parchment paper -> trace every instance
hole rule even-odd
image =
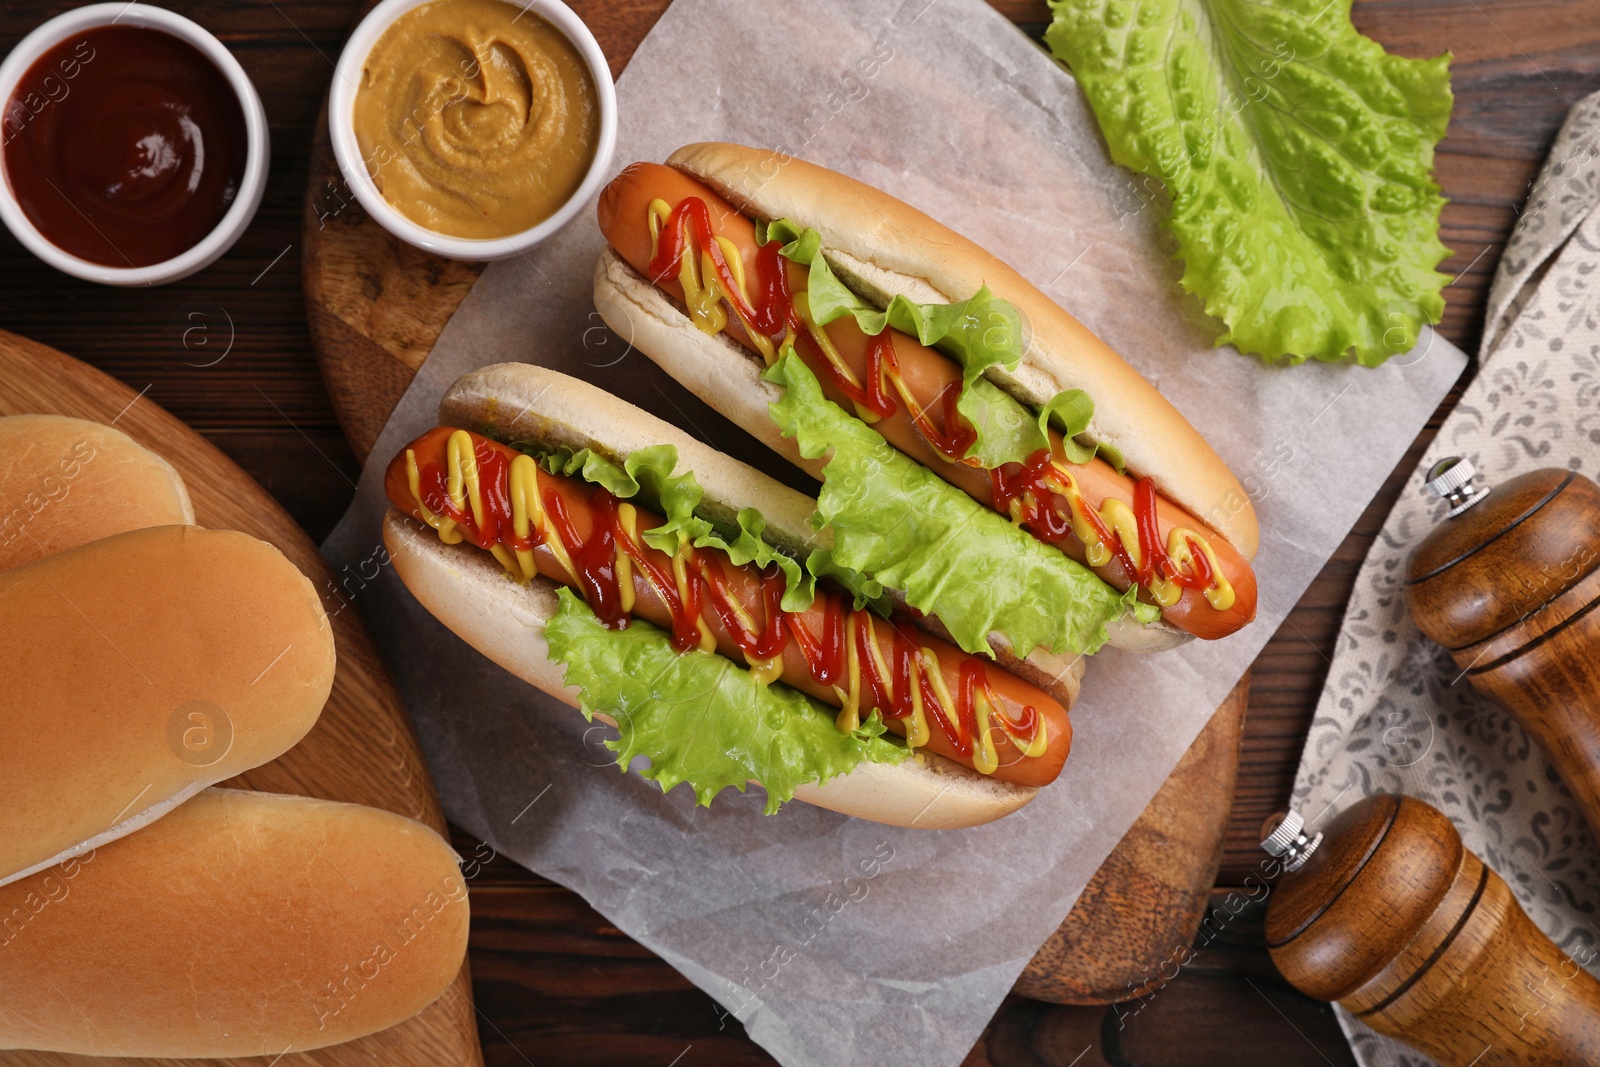
[[[437,399],[458,373],[510,358],[544,363],[595,381],[793,483],[796,477],[603,329],[590,301],[591,270],[603,242],[589,214],[532,255],[489,267],[447,328],[387,426],[365,472],[357,501],[324,547],[345,578],[337,596],[366,614],[413,715],[450,819],[504,853],[572,889],[720,1001],[753,1038],[786,1064],[958,1064],[1000,1000],[1339,542],[1464,366],[1463,354],[1429,332],[1416,350],[1379,370],[1318,366],[1273,370],[1209,343],[1218,331],[1180,291],[1144,181],[1114,167],[1074,81],[982,0],[893,3],[676,0],[638,50],[621,80],[618,168],[636,159],[660,160],[682,143],[716,138],[787,149],[890,190],[997,252],[1107,340],[1171,398],[1245,480],[1262,522],[1260,617],[1241,634],[1148,659],[1106,651],[1092,661],[1074,717],[1074,749],[1062,778],[1017,816],[961,833],[896,830],[796,804],[764,819],[758,795],[724,794],[709,811],[609,766],[603,731],[503,673],[432,621],[387,569],[379,535],[382,466],[411,437],[434,424]]]

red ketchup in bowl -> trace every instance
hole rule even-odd
[[[199,242],[217,226],[238,194],[247,163],[246,119],[234,89],[213,62],[193,45],[163,31],[139,26],[111,25],[84,30],[48,50],[22,75],[1,120],[5,177],[24,214],[43,237],[62,250],[90,262],[115,267],[142,267],[173,259]]]

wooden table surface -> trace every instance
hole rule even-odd
[[[249,232],[217,264],[193,278],[155,290],[113,290],[75,281],[46,268],[0,232],[0,326],[58,347],[143,390],[203,433],[266,486],[316,539],[327,534],[352,496],[358,466],[342,438],[312,356],[303,312],[299,236],[311,133],[336,58],[359,2],[172,0],[166,2],[219,34],[256,82],[271,125],[273,163],[265,200]],[[1357,567],[1408,473],[1457,395],[1451,395],[1261,656],[1254,670],[1243,759],[1209,941],[1177,978],[1143,1001],[1110,1010],[1063,1008],[1010,999],[968,1062],[1008,1065],[1352,1063],[1329,1013],[1281,984],[1260,945],[1260,904],[1226,892],[1256,868],[1256,827],[1285,800]],[[663,1066],[771,1062],[711,1000],[565,891],[488,854],[481,844],[458,833],[456,846],[472,861],[472,966],[488,1064],[649,1063]],[[1441,332],[1469,352],[1476,350],[1487,284],[1530,184],[1568,107],[1600,86],[1600,0],[1357,0],[1353,17],[1362,30],[1405,56],[1454,52],[1455,115],[1438,159],[1438,179],[1449,196],[1442,239],[1455,253],[1441,268],[1453,277]],[[14,0],[0,7],[0,47],[8,48],[40,21],[74,5],[56,0]],[[994,0],[1005,13],[1036,33],[1049,16],[1041,0]],[[660,0],[614,0],[603,17],[650,18]],[[527,921],[537,897],[541,923]]]

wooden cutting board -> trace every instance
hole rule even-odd
[[[0,415],[43,412],[110,423],[171,462],[185,478],[200,526],[239,530],[274,544],[322,591],[334,631],[338,662],[330,698],[316,726],[299,745],[275,761],[231,780],[224,785],[365,804],[398,812],[447,833],[442,811],[400,700],[356,611],[348,610],[316,545],[263,489],[215,447],[152,400],[104,374],[49,347],[0,330]],[[154,1067],[202,1067],[206,1062],[234,1067],[352,1067],[379,1063],[388,1067],[482,1067],[468,970],[465,963],[453,986],[427,1010],[401,1025],[361,1040],[307,1053],[211,1061],[146,1059],[138,1062]],[[40,1052],[0,1052],[0,1067],[93,1067],[107,1060]]]
[[[1141,997],[1171,980],[1199,929],[1217,875],[1238,771],[1250,680],[1248,671],[1227,697],[1142,814],[1087,885],[1067,919],[1036,953],[1015,985],[1015,993],[1061,1004],[1100,1005]]]
[[[1064,924],[1030,964],[1016,988],[1025,995],[1062,1003],[1103,1004],[1138,996],[1171,958],[1194,937],[1218,868],[1236,778],[1249,675],[1236,687],[1138,822],[1119,843]],[[364,462],[391,411],[444,328],[483,270],[483,266],[435,258],[400,241],[366,216],[341,180],[328,143],[325,108],[314,146],[304,218],[303,282],[313,344],[339,420],[356,455]],[[642,0],[626,5],[576,0],[571,5],[595,33],[616,77],[667,5],[666,0]],[[1017,5],[996,4],[1009,14]]]

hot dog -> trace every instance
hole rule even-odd
[[[595,458],[574,469],[559,464],[579,448],[619,461],[649,445],[673,445],[679,471],[690,470],[704,486],[709,511],[760,508],[767,536],[791,546],[819,535],[805,523],[812,502],[593,387],[541,368],[505,364],[468,375],[454,386],[441,406],[442,425],[421,435],[392,458],[384,483],[392,509],[385,536],[400,575],[428,608],[470,641],[543,689],[570,696],[546,665],[550,655],[500,648],[485,620],[497,609],[483,599],[504,599],[504,612],[539,613],[532,588],[564,587],[577,593],[601,628],[620,635],[642,622],[657,629],[679,656],[718,655],[762,685],[796,690],[825,705],[838,733],[849,737],[878,719],[917,756],[887,767],[864,761],[866,787],[850,788],[856,773],[796,791],[800,797],[866,817],[922,825],[970,825],[1009,812],[1059,775],[1072,743],[1068,710],[1081,668],[1075,659],[1060,662],[1046,689],[920,629],[902,612],[885,619],[824,579],[808,602],[788,602],[789,572],[770,560],[733,559],[728,542],[684,544],[669,552],[652,541],[669,520],[643,490],[626,498],[584,476]],[[438,592],[441,572],[476,567],[471,605],[451,605]],[[910,802],[924,797],[939,798],[938,810],[918,811]],[[481,578],[487,568],[500,573],[497,584]]]
[[[815,474],[822,466],[759,414],[771,397],[733,353],[741,350],[768,367],[789,351],[808,366],[828,400],[859,417],[901,453],[1081,563],[1119,591],[1137,585],[1139,599],[1160,609],[1162,623],[1183,634],[1212,640],[1234,632],[1255,617],[1256,583],[1249,562],[1257,541],[1252,509],[1230,472],[1165,400],[1100,343],[1019,277],[958,236],[879,192],[807,163],[729,145],[699,145],[680,150],[665,166],[640,162],[626,169],[601,195],[598,220],[610,247],[596,271],[596,305],[611,326],[709,402]],[[1098,434],[1104,424],[1128,460],[1122,471],[1100,456],[1082,457],[1053,425],[1031,455],[990,468],[975,454],[973,424],[955,407],[964,390],[961,364],[891,326],[869,335],[850,313],[819,324],[808,307],[809,267],[780,253],[777,237],[760,244],[755,217],[768,222],[781,213],[795,225],[820,230],[822,258],[880,307],[888,301],[882,286],[938,274],[937,264],[974,263],[1001,296],[1018,302],[1033,332],[1014,372],[990,368],[1020,395],[1028,372],[1050,371],[1053,384],[1089,378]],[[1135,410],[1136,434],[1118,435],[1101,397]],[[880,270],[861,258],[875,246],[892,268]],[[864,217],[875,222],[865,236],[849,232]],[[738,350],[718,343],[717,333],[738,342]],[[664,308],[678,320],[663,327]],[[1134,476],[1136,457],[1146,468]]]

